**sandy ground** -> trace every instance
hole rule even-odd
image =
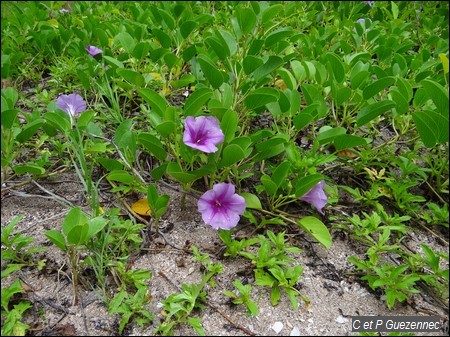
[[[365,251],[341,232],[333,231],[333,245],[327,251],[307,236],[292,234],[291,242],[300,248],[301,252],[292,256],[304,269],[298,288],[310,301],[309,305],[300,299],[298,308],[294,310],[286,294],[282,294],[280,302],[275,307],[270,304],[270,289],[253,285],[252,298],[258,303],[259,313],[257,317],[246,316],[246,307],[233,305],[223,293],[224,290],[234,290],[232,283],[237,278],[245,283],[254,281],[248,260],[241,258],[227,259],[219,254],[214,255],[221,243],[216,231],[203,223],[196,207],[196,199],[188,197],[185,211],[179,209],[179,194],[170,190],[162,190],[171,195],[170,210],[161,221],[161,228],[165,238],[174,246],[196,245],[200,251],[210,253],[211,261],[223,263],[223,271],[216,279],[216,287],[207,286],[208,306],[193,315],[201,318],[206,335],[213,336],[238,336],[251,334],[264,336],[337,335],[359,335],[351,330],[351,316],[414,316],[439,316],[446,327],[431,335],[446,335],[448,331],[448,311],[425,292],[415,295],[409,303],[397,304],[392,310],[388,310],[380,295],[369,290],[352,275],[354,268],[346,259],[352,255],[361,255]],[[26,215],[14,230],[35,238],[33,245],[48,247],[38,258],[46,258],[46,267],[41,271],[25,268],[13,275],[18,276],[28,285],[25,298],[32,302],[33,308],[26,313],[26,322],[32,326],[31,335],[100,336],[118,335],[119,316],[108,314],[107,309],[95,291],[80,286],[81,305],[72,306],[72,287],[69,275],[63,272],[66,262],[64,256],[44,235],[46,230],[60,228],[68,208],[37,186],[29,184],[15,191],[2,192],[1,213],[2,228],[18,215]],[[148,336],[153,334],[158,321],[162,319],[162,301],[184,284],[199,283],[202,276],[199,263],[192,260],[192,256],[170,246],[148,242],[135,261],[133,268],[149,269],[153,276],[147,283],[152,300],[146,307],[156,315],[153,324],[141,327],[133,323],[125,328],[123,335]],[[81,203],[80,193],[81,185],[69,174],[57,183],[41,184],[46,190],[65,198],[76,205]],[[439,244],[421,231],[409,233],[410,245],[415,246],[422,242],[435,247]],[[198,335],[189,325],[180,325],[175,330],[175,335]],[[249,227],[239,224],[235,231],[247,232]],[[2,281],[2,286],[13,280],[9,277]],[[418,333],[415,335],[430,335],[429,333]]]

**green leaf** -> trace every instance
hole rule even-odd
[[[122,122],[117,128],[115,132],[114,139],[115,143],[123,153],[129,162],[134,162],[136,159],[136,152],[137,148],[136,143],[136,138],[134,133],[132,129],[133,120],[129,119]]]
[[[256,24],[257,18],[253,10],[249,8],[238,8],[236,12],[236,15],[239,26],[242,34],[246,35],[252,32]]]
[[[324,180],[324,176],[320,174],[314,174],[307,176],[303,177],[297,181],[296,185],[295,196],[298,198],[300,198],[310,190],[318,183],[323,180]]]
[[[426,110],[424,111],[419,111],[412,114],[413,119],[420,136],[423,142],[426,147],[431,148],[437,143],[444,143],[448,141],[449,137],[449,132],[448,128],[449,120],[439,113],[434,111]]]
[[[379,93],[381,91],[395,83],[395,78],[393,77],[385,77],[380,79],[379,79],[367,86],[363,91],[363,97],[366,101],[367,100],[372,97]]]
[[[280,93],[275,88],[263,87],[264,88],[259,88],[251,92],[245,99],[245,105],[250,109],[256,109],[265,105],[268,103],[278,101]]]
[[[264,64],[263,60],[259,57],[252,55],[248,55],[244,58],[243,62],[243,66],[244,72],[248,75],[252,73],[258,68]]]
[[[103,55],[103,59],[111,66],[114,66],[114,68],[124,68],[124,67],[123,63],[112,57],[105,55]]]
[[[138,94],[149,104],[153,111],[154,111],[161,117],[162,117],[165,110],[168,105],[168,104],[164,97],[163,97],[153,90],[149,88],[144,88],[142,89],[138,89]]]
[[[166,160],[167,154],[167,153],[164,149],[163,145],[159,139],[155,136],[152,134],[143,132],[137,135],[137,143],[143,145],[148,152],[152,154],[158,159],[162,161]]]
[[[260,179],[265,191],[268,195],[274,196],[276,193],[278,189],[277,185],[274,183],[268,175],[262,175]]]
[[[424,79],[420,83],[423,87],[428,95],[432,100],[436,106],[438,112],[443,116],[448,118],[449,114],[449,101],[448,88],[447,90],[438,83],[428,79]]]
[[[128,53],[132,53],[133,50],[136,44],[135,40],[133,38],[129,33],[125,32],[121,32],[114,38],[118,40],[120,44]]]
[[[312,216],[307,216],[297,221],[298,225],[306,231],[313,237],[321,244],[326,248],[330,248],[332,243],[332,239],[328,229],[323,223],[323,222],[316,218]]]
[[[178,164],[174,162],[170,162],[167,166],[167,173],[172,176],[176,179],[183,184],[191,183],[199,178],[197,175],[191,173],[183,172],[183,171]]]
[[[355,135],[345,134],[344,135],[340,135],[335,137],[333,141],[334,141],[335,150],[338,151],[358,146],[366,145],[368,141],[364,138]]]
[[[283,59],[277,56],[269,56],[268,60],[262,65],[256,69],[253,73],[253,75],[256,81],[258,81],[265,76],[278,68],[284,63]]]
[[[146,42],[139,42],[135,47],[132,54],[134,58],[135,58],[142,61],[143,60],[144,60],[148,57],[149,53],[151,47],[149,42],[145,41]]]
[[[272,180],[276,185],[278,189],[280,187],[282,183],[286,181],[286,178],[290,168],[290,164],[288,161],[284,161],[274,170],[272,175],[271,178]]]
[[[238,121],[239,118],[237,113],[234,110],[228,109],[223,116],[220,125],[225,137],[224,141],[227,143],[231,142],[234,138],[237,129]]]
[[[219,168],[226,167],[230,166],[245,158],[246,157],[245,153],[241,148],[239,145],[233,144],[229,144],[223,149],[222,153],[222,157],[218,165]]]
[[[107,179],[109,180],[121,182],[126,184],[130,184],[136,182],[136,177],[132,175],[131,175],[125,171],[121,170],[114,170],[107,175]]]
[[[271,20],[273,18],[284,9],[284,6],[281,4],[275,4],[265,9],[262,13],[261,20],[262,24],[264,24]]]
[[[344,81],[345,77],[345,71],[343,63],[339,57],[334,53],[326,53],[326,58],[330,64],[333,75],[335,79],[338,83],[342,83]]]
[[[50,240],[53,243],[60,249],[63,251],[65,251],[67,250],[66,243],[64,237],[61,233],[61,232],[54,230],[49,230],[45,232],[45,234]]]
[[[190,84],[195,82],[196,80],[195,76],[191,74],[183,74],[180,79],[176,80],[170,82],[170,86],[171,86],[175,89],[179,89],[185,87],[186,87]]]
[[[329,126],[325,126],[320,129],[315,141],[322,145],[329,143],[330,143],[338,136],[344,135],[346,133],[346,129],[343,127],[337,127],[333,128]]]
[[[292,91],[296,91],[297,89],[297,82],[296,80],[290,71],[284,68],[281,68],[277,70],[277,72],[280,76],[287,88],[291,90]]]
[[[245,198],[246,208],[257,209],[262,209],[262,207],[261,203],[259,199],[256,195],[246,192],[241,192],[240,195]]]
[[[67,238],[69,232],[74,228],[81,225],[86,224],[87,224],[88,219],[87,218],[82,211],[80,207],[73,207],[66,216],[63,223],[62,228],[63,233],[66,235]]]
[[[226,43],[220,34],[217,34],[221,37],[219,39],[215,37],[209,37],[204,40],[205,44],[214,51],[219,58],[219,59],[224,60],[231,55],[228,47]]]
[[[136,72],[129,69],[121,68],[117,68],[116,71],[117,74],[130,83],[140,87],[144,86],[145,82],[144,78],[141,74]]]
[[[406,98],[401,94],[399,90],[393,87],[391,87],[390,92],[392,99],[396,104],[395,110],[396,110],[398,114],[404,114],[408,112],[409,110],[409,104]]]
[[[108,222],[107,219],[104,218],[100,216],[89,220],[88,223],[88,231],[87,235],[86,240],[90,240],[91,239],[106,226]]]
[[[189,20],[184,22],[180,25],[180,32],[183,38],[186,39],[188,35],[198,27],[198,23],[194,21]]]
[[[170,48],[172,43],[170,36],[163,31],[163,30],[156,28],[152,28],[152,32],[156,38],[160,43],[163,48]]]
[[[203,55],[199,55],[197,59],[204,74],[213,88],[216,89],[220,87],[224,81],[225,80],[223,75],[221,71],[219,70],[218,69],[217,65],[213,64],[211,60],[205,56]]]
[[[36,134],[39,129],[45,122],[45,120],[41,118],[39,118],[27,124],[26,124],[21,132],[16,136],[16,140],[21,143],[23,143],[30,139],[30,138]]]
[[[192,116],[197,114],[197,113],[205,104],[212,96],[213,92],[210,88],[202,88],[195,90],[188,98],[185,103],[184,108],[184,115],[187,116]]]
[[[29,163],[25,164],[14,165],[12,168],[15,173],[20,175],[22,174],[29,173],[33,175],[41,175],[45,173],[45,168],[42,167],[35,164]]]
[[[286,28],[281,28],[280,30],[270,33],[265,39],[264,44],[265,42],[265,47],[268,48],[277,43],[284,40],[293,35],[294,31],[292,29]]]
[[[13,110],[6,110],[1,112],[1,123],[2,129],[10,129],[14,124],[14,123],[18,121],[17,116],[19,112],[19,110],[11,109]]]
[[[391,109],[395,107],[395,102],[394,102],[390,100],[383,100],[385,101],[381,101],[373,103],[361,109],[357,116],[357,120],[356,122],[357,126],[361,126],[371,121],[382,114]]]

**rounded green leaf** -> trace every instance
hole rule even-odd
[[[36,134],[39,129],[46,121],[42,118],[38,118],[38,119],[26,124],[21,132],[16,136],[16,140],[21,143],[23,143],[30,139],[32,136]]]
[[[121,68],[116,68],[116,73],[125,80],[130,83],[140,87],[144,86],[145,82],[145,81],[144,77],[140,74],[136,72],[129,69]]]
[[[322,180],[324,180],[324,176],[320,174],[314,174],[307,176],[303,177],[297,181],[295,193],[295,196],[298,198],[302,197],[305,194],[310,190],[318,183]]]
[[[256,24],[257,18],[253,10],[249,8],[238,8],[236,12],[237,20],[242,34],[248,34],[252,32]]]
[[[239,194],[243,197],[244,197],[246,205],[247,208],[258,209],[262,209],[262,207],[261,203],[259,199],[256,195],[247,192],[243,192]]]
[[[195,90],[188,98],[185,103],[184,108],[184,115],[187,116],[191,116],[196,115],[196,114],[205,104],[212,96],[213,92],[210,88],[202,88]]]
[[[223,116],[220,125],[225,137],[224,142],[228,143],[233,139],[237,129],[238,123],[239,118],[237,113],[234,110],[228,109]]]
[[[321,244],[326,248],[330,248],[332,243],[332,239],[328,229],[323,223],[323,222],[316,218],[312,216],[307,216],[297,221],[298,225],[306,231]]]
[[[28,163],[26,164],[19,164],[12,167],[13,171],[17,174],[21,175],[22,174],[29,173],[33,175],[41,175],[45,173],[45,169],[44,168],[34,164]]]
[[[338,83],[342,83],[344,81],[345,77],[345,69],[341,60],[335,53],[326,53],[326,58],[330,64],[331,65],[331,69],[333,73],[335,79]]]
[[[60,249],[63,251],[65,251],[67,250],[66,243],[64,237],[61,233],[61,232],[54,230],[49,230],[45,232],[45,234],[50,240],[53,243]]]
[[[385,77],[380,79],[379,79],[367,86],[363,91],[363,96],[365,100],[366,100],[374,96],[386,88],[390,86],[395,83],[395,78],[393,77]]]
[[[159,94],[153,90],[149,88],[144,88],[142,89],[138,89],[138,94],[149,104],[153,111],[154,111],[160,116],[162,116],[168,104],[164,97],[163,97]]]
[[[236,144],[228,144],[224,149],[222,153],[222,157],[218,165],[219,168],[224,167],[226,167],[234,164],[240,160],[245,158],[246,157],[245,153],[241,148],[241,147]]]
[[[68,243],[75,245],[80,245],[85,243],[88,239],[89,230],[89,226],[88,223],[86,223],[82,225],[78,225],[71,229],[67,234],[67,239]]]
[[[447,90],[438,83],[428,79],[424,79],[420,83],[423,87],[428,95],[432,100],[436,106],[438,112],[443,116],[448,118],[449,114],[449,101],[448,88]]]
[[[248,95],[244,101],[246,106],[250,109],[255,109],[263,106],[268,103],[278,101],[279,97],[279,91],[274,88],[265,87],[261,88],[255,90]]]
[[[357,116],[357,126],[361,126],[371,121],[382,114],[396,106],[395,102],[394,102],[390,100],[386,100],[382,101],[376,102],[367,106],[360,110],[360,111]]]
[[[205,56],[203,55],[199,55],[198,58],[198,62],[205,76],[213,88],[216,89],[221,86],[221,85],[224,81],[224,77],[221,71],[219,70],[218,69],[217,65],[213,64],[211,60]]]

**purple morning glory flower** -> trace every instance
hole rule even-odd
[[[217,118],[210,116],[200,116],[195,118],[191,116],[187,116],[185,122],[185,128],[183,136],[183,142],[187,145],[195,149],[208,153],[216,152],[219,149],[215,146],[224,141],[224,135],[221,129]]]
[[[70,11],[64,8],[63,8],[58,11],[61,13],[66,13]]]
[[[304,195],[300,198],[300,199],[309,203],[313,205],[318,211],[320,213],[323,215],[322,209],[327,203],[327,196],[323,190],[325,183],[324,179],[318,183]]]
[[[364,3],[365,3],[371,7],[373,7],[373,5],[374,1],[364,1]]]
[[[93,57],[103,52],[102,50],[94,46],[86,46],[85,48],[88,53]]]
[[[60,95],[57,100],[56,105],[56,106],[70,115],[73,116],[77,115],[82,112],[86,110],[86,103],[80,95],[76,94],[70,94],[68,95]]]
[[[246,207],[245,199],[241,196],[235,193],[235,185],[228,183],[218,183],[213,186],[213,189],[206,192],[202,195],[198,201],[198,209],[205,223],[217,230],[220,228],[228,230],[236,226],[239,221],[241,214],[245,211]]]

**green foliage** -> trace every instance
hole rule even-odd
[[[116,294],[113,299],[109,302],[108,309],[108,313],[116,313],[121,315],[121,319],[119,325],[119,334],[122,334],[125,327],[131,320],[135,321],[139,326],[143,326],[152,322],[154,317],[153,313],[152,313],[143,307],[150,301],[150,299],[147,288],[145,286],[141,286],[132,297],[127,291],[123,290]]]
[[[25,311],[32,307],[31,303],[27,301],[21,301],[16,304],[14,304],[12,309],[9,307],[11,306],[10,301],[15,294],[19,294],[23,292],[21,283],[18,279],[8,287],[2,287],[1,292],[1,297],[2,307],[1,311],[2,317],[2,325],[1,332],[2,336],[25,336],[27,331],[29,330],[30,326],[22,322],[23,315]],[[3,323],[3,316],[6,319]]]
[[[222,272],[222,265],[219,263],[213,264],[210,260],[208,254],[201,253],[196,246],[191,246],[194,256],[193,260],[199,262],[205,266],[205,272],[202,277],[202,281],[198,284],[183,284],[179,293],[174,293],[170,295],[162,302],[165,313],[164,321],[160,322],[154,332],[163,335],[173,335],[175,327],[180,324],[189,324],[199,335],[204,336],[205,334],[203,327],[201,325],[201,319],[192,316],[195,310],[204,308],[207,300],[207,292],[203,289],[207,283],[214,285],[213,278],[217,274]]]
[[[350,258],[371,288],[383,290],[389,308],[415,294],[419,279],[433,286],[444,297],[449,274],[436,263],[447,257],[422,245],[423,255],[405,252],[400,244],[418,224],[432,231],[437,226],[448,227],[448,3],[424,2],[408,2],[368,5],[361,2],[227,2],[223,3],[143,2],[96,3],[71,1],[70,13],[60,13],[60,2],[2,2],[2,60],[1,131],[2,192],[33,180],[56,176],[66,170],[74,170],[82,185],[90,210],[85,212],[73,205],[60,230],[46,231],[47,238],[68,256],[76,288],[79,267],[92,266],[104,294],[107,274],[112,273],[120,290],[112,303],[111,312],[121,313],[120,331],[132,320],[149,323],[152,315],[138,306],[147,303],[142,288],[148,272],[127,270],[125,261],[132,252],[140,250],[142,224],[120,218],[118,208],[103,212],[98,194],[103,182],[110,184],[110,191],[122,199],[135,192],[146,194],[156,230],[169,208],[169,195],[159,194],[156,185],[161,181],[182,187],[181,207],[184,211],[186,193],[198,195],[219,182],[231,182],[247,204],[243,217],[262,234],[244,239],[233,238],[231,231],[218,231],[228,258],[246,258],[253,262],[257,285],[271,287],[271,303],[278,303],[282,288],[297,309],[297,284],[302,272],[301,266],[291,267],[290,253],[297,253],[299,249],[285,244],[284,231],[276,235],[268,226],[305,233],[328,249],[332,247],[331,227],[349,232],[351,238],[367,246],[367,260]],[[208,271],[200,285],[184,285],[182,293],[171,297],[164,303],[168,315],[156,332],[170,334],[178,323],[190,323],[199,334],[204,333],[199,320],[191,316],[193,308],[202,308],[206,300],[203,288],[221,268],[194,248],[195,259]],[[183,142],[185,118],[208,115],[217,118],[225,137],[215,153],[205,153],[191,148]],[[12,232],[19,216],[2,229],[2,259],[10,261],[2,277],[33,263],[29,257],[41,248],[29,248],[32,239]],[[79,116],[70,116],[54,106],[58,95],[77,92],[88,102],[88,109]],[[324,179],[329,197],[322,217],[299,199]],[[258,309],[250,299],[250,285],[234,284],[238,293],[225,293],[237,304],[243,304],[253,316]],[[343,194],[348,194],[354,212],[349,216],[336,216],[345,205]],[[399,254],[399,266],[381,261],[381,255]],[[84,46],[93,44],[104,52],[91,58]],[[419,266],[428,266],[433,273],[421,273]],[[17,319],[10,322],[19,322],[23,308],[16,308]],[[81,252],[89,255],[79,266]]]

